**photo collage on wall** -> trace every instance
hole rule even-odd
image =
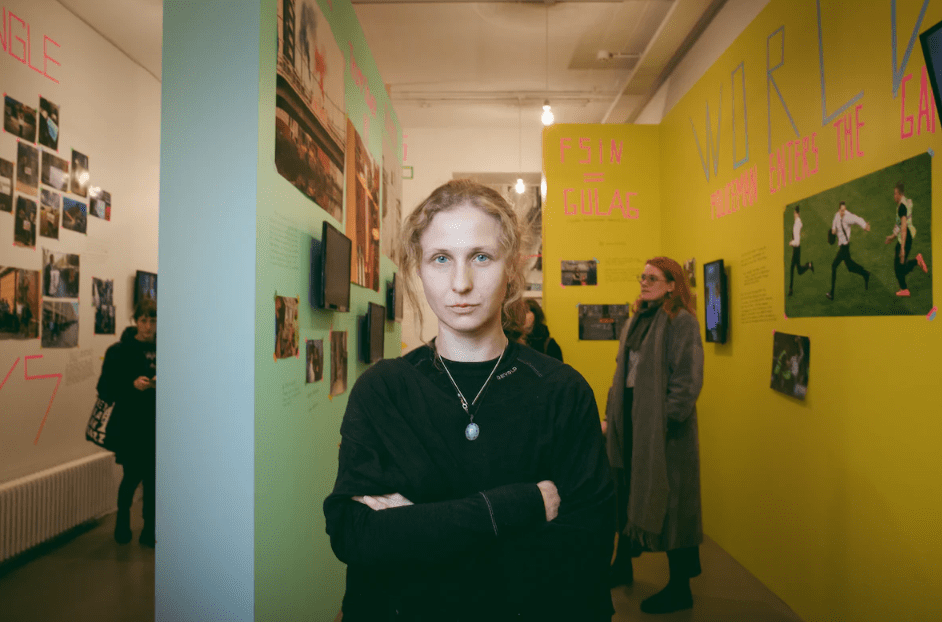
[[[349,283],[380,292],[381,253],[397,265],[401,260],[399,230],[402,213],[402,175],[399,132],[391,109],[377,113],[384,119],[382,153],[374,156],[368,136],[369,116],[362,135],[348,117],[345,78],[347,60],[321,5],[315,0],[276,0],[277,56],[275,70],[275,134],[273,159],[276,171],[312,203],[312,210],[320,209],[336,221],[331,224],[351,241]],[[297,329],[298,307],[277,296],[273,308],[276,326],[274,346],[275,360],[300,356],[298,343],[305,342],[305,382],[312,383],[322,379],[330,356],[330,395],[346,392],[347,358],[346,332],[331,332],[329,351],[325,338],[309,339]],[[89,197],[89,211],[97,216],[99,197]],[[293,328],[283,317],[295,317]]]
[[[83,235],[88,235],[87,217],[91,206],[92,214],[104,220],[111,220],[111,194],[92,184],[88,156],[72,148],[67,156],[61,152],[61,107],[54,102],[38,95],[38,106],[18,96],[6,94],[4,98],[3,129],[6,136],[0,144],[0,212],[10,213],[13,219],[13,245],[20,248],[39,250],[37,237],[67,244],[70,240],[61,233],[62,228]],[[37,253],[34,267],[0,267],[0,339],[39,339],[43,348],[78,348],[80,280],[80,258],[66,249],[43,248],[41,254]],[[113,279],[92,279],[91,298],[95,307],[95,334],[115,335],[115,307],[113,297]]]
[[[276,77],[275,146],[275,165],[278,173],[340,223],[343,219],[344,172],[347,128],[344,86],[345,59],[316,0],[278,0],[278,47]]]

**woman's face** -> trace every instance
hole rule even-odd
[[[156,334],[156,318],[147,316],[142,316],[137,318],[136,323],[138,330],[137,336],[139,340],[148,342],[150,341],[154,341]]]
[[[501,309],[507,289],[507,262],[499,243],[501,229],[500,220],[471,205],[462,205],[436,215],[420,238],[422,254],[419,265],[419,273],[428,303],[439,321],[439,330],[458,335],[476,335],[501,325]]]
[[[668,293],[673,292],[676,283],[667,281],[663,272],[656,267],[647,263],[642,274],[641,293],[641,297],[643,301],[661,301]]]
[[[525,318],[525,323],[524,328],[529,331],[533,326],[535,320],[535,316],[532,310],[527,310]]]

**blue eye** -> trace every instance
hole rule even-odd
[[[475,261],[482,262],[486,261],[490,258],[488,256],[482,253],[475,256]]]
[[[445,263],[448,259],[444,256],[440,255],[433,258],[433,262],[436,263],[440,264]]]

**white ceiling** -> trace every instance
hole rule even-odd
[[[403,127],[467,127],[517,122],[518,114],[538,116],[544,99],[550,99],[558,123],[626,122],[634,120],[726,0],[661,0],[477,2],[449,1],[353,0],[355,10]],[[59,0],[61,4],[159,79],[161,74],[162,0]],[[608,52],[611,58],[600,59],[601,52]]]

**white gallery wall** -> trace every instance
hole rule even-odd
[[[0,32],[0,92],[36,110],[38,123],[40,96],[59,106],[59,129],[56,156],[71,163],[73,149],[88,157],[89,184],[111,193],[110,221],[87,215],[86,233],[69,230],[60,223],[57,239],[35,235],[35,248],[14,246],[14,221],[17,209],[18,141],[29,142],[6,131],[0,132],[0,158],[14,163],[12,213],[0,212],[0,267],[38,271],[42,289],[43,250],[79,255],[78,298],[48,298],[40,293],[39,314],[41,318],[43,300],[77,303],[79,320],[76,347],[41,347],[42,325],[36,338],[15,337],[5,332],[0,340],[0,472],[0,484],[101,450],[84,439],[84,427],[96,396],[95,389],[105,350],[119,338],[133,311],[133,280],[137,270],[157,272],[157,235],[159,194],[160,82],[54,0],[6,0]],[[115,335],[95,335],[92,278],[114,280]],[[42,188],[50,188],[40,183],[37,194],[21,193],[39,207]],[[88,198],[61,191],[61,196],[88,204]],[[39,152],[53,150],[32,142]],[[33,223],[38,227],[39,213]]]

